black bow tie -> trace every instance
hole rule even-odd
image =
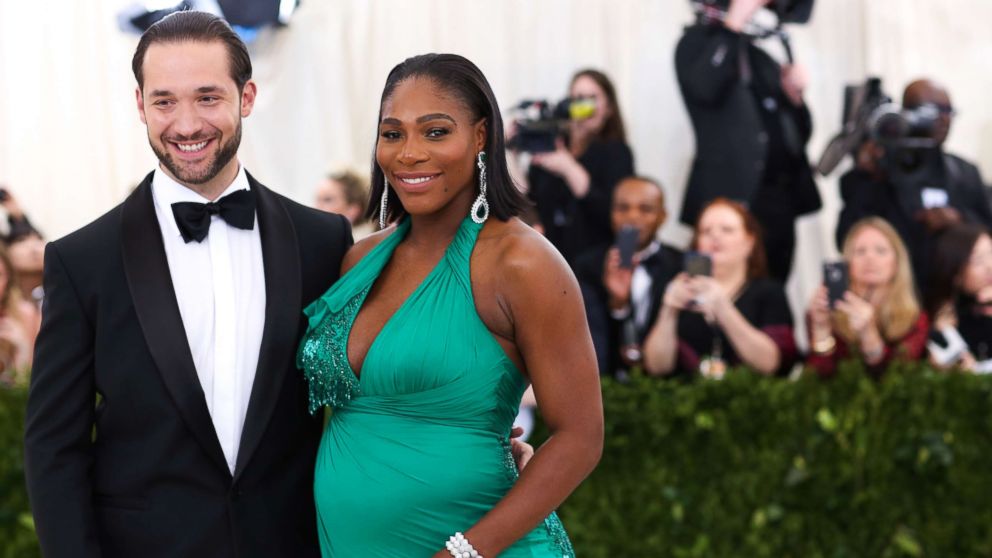
[[[255,200],[253,194],[247,190],[239,190],[221,198],[215,202],[202,203],[194,202],[181,202],[173,203],[171,207],[178,227],[185,242],[188,243],[192,241],[202,242],[208,235],[212,215],[218,215],[227,223],[236,228],[247,230],[253,229],[255,217]]]

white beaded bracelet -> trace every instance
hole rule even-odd
[[[461,532],[457,532],[449,538],[445,545],[446,548],[453,558],[483,558],[474,548],[464,536]]]

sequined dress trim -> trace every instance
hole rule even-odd
[[[552,512],[544,521],[543,525],[547,533],[554,552],[564,558],[577,558],[565,529],[556,512]],[[512,453],[511,444],[508,437],[500,437],[499,441],[502,448],[503,457],[502,461],[505,474],[515,483],[519,475]]]
[[[347,356],[347,335],[340,335],[344,331],[350,331],[358,312],[371,288],[370,284],[351,298],[339,312],[330,313],[319,325],[308,331],[301,346],[299,357],[300,365],[309,385],[309,410],[312,415],[325,406],[339,408],[360,394],[360,381],[352,369]]]

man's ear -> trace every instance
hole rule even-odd
[[[249,80],[243,87],[241,95],[241,117],[243,118],[247,117],[251,114],[257,93],[257,86],[253,80]]]
[[[146,120],[144,104],[142,92],[140,87],[137,87],[135,91],[137,110],[138,108],[139,118],[143,124],[147,124]]]

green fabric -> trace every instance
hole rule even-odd
[[[322,552],[324,557],[429,557],[442,548],[449,535],[468,530],[504,496],[517,479],[507,439],[527,382],[476,313],[470,280],[469,259],[481,226],[466,218],[441,260],[385,325],[369,349],[358,378],[347,361],[347,343],[353,322],[371,287],[410,228],[408,218],[319,299],[305,310],[310,324],[300,349],[299,361],[309,381],[311,412],[327,404],[333,409],[321,443],[315,471],[315,495]],[[511,557],[570,557],[575,555],[555,513],[500,556]]]

